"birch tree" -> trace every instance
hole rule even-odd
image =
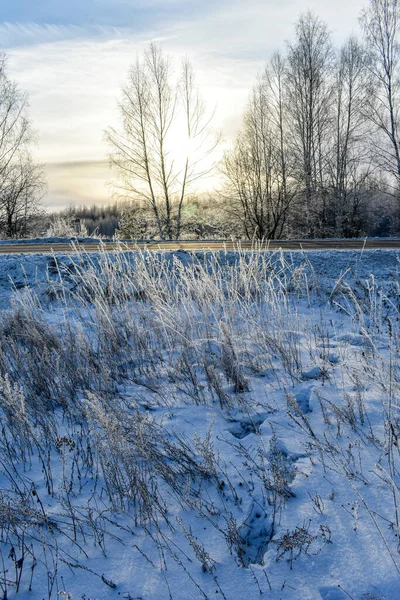
[[[0,230],[8,237],[18,237],[26,234],[29,220],[37,214],[45,186],[44,176],[42,167],[33,161],[30,150],[35,140],[35,134],[28,116],[28,100],[27,95],[21,92],[16,83],[7,76],[7,63],[5,55],[0,55]]]
[[[378,166],[397,180],[397,189],[400,183],[400,124],[399,120],[400,102],[399,71],[400,49],[399,43],[400,7],[398,0],[370,0],[368,8],[363,11],[361,21],[370,57],[368,67],[372,77],[372,83],[369,95],[369,100],[366,106],[369,119],[374,126],[379,138],[375,140],[375,158]]]
[[[369,87],[369,74],[366,64],[365,50],[355,37],[350,37],[341,48],[338,58],[335,77],[332,107],[333,116],[332,129],[332,146],[329,167],[330,189],[331,193],[330,204],[330,211],[333,217],[331,233],[339,237],[351,237],[360,233],[360,208],[365,196],[366,185],[371,172],[371,159],[367,141],[369,137],[368,127],[365,112],[365,106],[368,101]]]
[[[213,165],[209,159],[218,142],[218,138],[212,134],[210,125],[212,116],[207,114],[206,107],[198,92],[192,67],[188,61],[184,61],[180,78],[175,79],[170,60],[157,45],[151,44],[144,53],[130,68],[128,79],[122,90],[122,99],[119,104],[122,125],[121,129],[110,128],[105,134],[111,149],[110,162],[116,167],[120,180],[119,189],[125,197],[147,206],[152,210],[160,239],[178,239],[181,232],[184,202],[194,190],[194,184],[211,171]]]
[[[332,74],[335,56],[327,25],[309,11],[300,17],[296,25],[296,36],[294,42],[288,45],[288,64],[287,75],[288,109],[292,126],[291,134],[292,148],[297,180],[303,188],[305,227],[309,237],[314,236],[317,219],[325,220],[326,199],[324,193],[325,188],[324,181],[328,151],[329,130],[332,122],[331,104],[332,96]]]
[[[226,180],[225,193],[229,199],[228,211],[234,214],[241,224],[241,228],[248,239],[278,239],[282,237],[291,205],[295,196],[295,191],[289,176],[287,150],[287,131],[283,82],[286,63],[280,54],[275,54],[267,65],[263,76],[254,87],[244,117],[242,127],[232,150],[224,154],[223,171]]]

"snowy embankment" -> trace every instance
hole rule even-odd
[[[4,598],[65,598],[175,600],[191,598],[331,600],[394,599],[400,596],[399,514],[400,488],[399,254],[392,250],[298,253],[122,253],[55,257],[36,255],[0,257],[0,292],[2,312],[0,324],[0,405],[2,428],[0,447],[0,590]]]
[[[364,281],[372,275],[378,285],[386,288],[391,285],[396,285],[399,280],[400,262],[400,252],[396,250],[384,250],[377,249],[365,251],[352,250],[342,251],[317,251],[307,252],[291,251],[262,253],[269,256],[274,265],[283,261],[294,270],[300,268],[311,284],[324,288],[329,294],[337,281],[343,279],[351,284]],[[15,291],[26,287],[45,296],[49,289],[49,284],[59,279],[59,268],[62,272],[74,260],[73,256],[58,253],[55,260],[54,256],[40,254],[0,255],[0,308],[7,308]],[[203,257],[211,254],[202,251],[190,253],[184,251],[170,252],[164,251],[161,255],[168,261],[172,261],[176,256],[184,264],[203,261]],[[216,253],[221,263],[234,264],[237,253],[229,251]],[[90,264],[100,259],[95,254],[81,256],[78,262]],[[125,252],[127,257],[135,257],[135,252]],[[244,255],[253,253],[244,251]]]

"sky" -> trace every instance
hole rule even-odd
[[[293,39],[295,23],[301,13],[310,9],[328,24],[335,44],[339,45],[350,35],[359,33],[358,16],[368,0],[182,0],[0,0],[0,48],[8,55],[8,73],[29,96],[31,117],[39,139],[34,156],[46,165],[48,188],[45,203],[50,209],[59,210],[70,205],[89,204],[103,204],[111,199],[112,189],[109,184],[116,178],[108,165],[108,148],[104,140],[104,130],[110,126],[119,126],[117,102],[130,65],[151,41],[158,41],[178,69],[181,60],[187,56],[193,65],[201,92],[208,105],[215,108],[214,126],[222,135],[222,149],[231,143],[238,129],[247,98],[257,75],[271,54],[278,49],[284,50],[286,41]]]

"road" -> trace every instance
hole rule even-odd
[[[71,253],[79,251],[83,252],[112,251],[121,248],[125,250],[197,250],[210,250],[214,251],[225,250],[236,250],[240,248],[246,250],[254,248],[254,243],[246,241],[238,242],[204,241],[194,240],[190,241],[131,242],[125,243],[106,242],[99,245],[95,243],[85,243],[73,245],[69,243],[28,243],[0,244],[0,254],[39,253]],[[377,249],[400,249],[400,239],[354,239],[350,240],[289,240],[271,241],[256,246],[257,248],[275,250],[281,249],[286,250],[351,250],[356,249],[360,250]]]

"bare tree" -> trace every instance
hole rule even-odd
[[[400,22],[400,8],[398,0],[370,0],[369,7],[362,12],[361,21],[370,56],[368,67],[372,76],[372,84],[369,95],[369,101],[367,105],[369,118],[381,136],[381,140],[375,139],[375,156],[379,167],[396,178],[398,185],[400,181],[400,142],[399,115],[400,105],[399,70],[400,48],[398,38]]]
[[[0,226],[8,238],[22,237],[26,236],[37,218],[41,211],[40,202],[43,196],[43,192],[46,184],[43,170],[41,165],[36,164],[28,154],[22,153],[8,166],[7,175],[3,180],[3,186],[0,192]]]
[[[30,147],[36,139],[27,115],[28,103],[27,96],[20,91],[15,83],[9,79],[6,73],[6,58],[3,54],[0,58],[0,227],[8,237],[17,237],[27,233],[28,223],[37,212],[45,183],[41,166],[34,163],[30,154]]]
[[[279,239],[283,233],[290,206],[294,197],[294,192],[289,182],[287,163],[287,151],[284,107],[283,86],[284,60],[276,53],[266,68],[264,76],[253,89],[244,118],[242,127],[233,149],[224,155],[223,170],[226,180],[225,193],[228,197],[228,209],[235,214],[242,224],[242,229],[248,239]]]
[[[293,186],[290,186],[289,177],[289,169],[288,133],[287,118],[288,114],[287,107],[287,94],[285,88],[285,82],[287,67],[287,62],[280,52],[275,52],[272,56],[270,62],[266,64],[264,75],[264,88],[269,114],[279,141],[278,146],[278,150],[281,175],[281,193],[283,204],[289,207],[294,197]]]
[[[303,186],[305,203],[305,224],[309,237],[315,234],[315,220],[319,213],[323,222],[325,215],[324,175],[326,171],[326,162],[328,151],[329,130],[332,122],[331,102],[332,96],[332,73],[335,57],[327,25],[309,11],[300,17],[296,25],[296,40],[288,45],[288,64],[286,85],[288,96],[288,106],[292,127],[291,137],[293,154],[298,182]],[[321,206],[316,203],[319,199]]]
[[[150,206],[156,220],[159,236],[163,239],[179,238],[182,225],[182,209],[185,201],[193,189],[194,183],[207,174],[212,167],[206,160],[212,153],[218,140],[209,133],[211,116],[207,116],[206,108],[198,93],[192,68],[188,61],[183,62],[181,79],[174,81],[170,60],[156,44],[150,44],[142,59],[138,58],[130,70],[127,84],[122,89],[123,96],[119,106],[122,119],[122,130],[111,128],[105,134],[112,151],[110,158],[121,179],[120,189],[126,197]]]
[[[369,74],[366,64],[365,50],[355,37],[350,37],[341,49],[337,62],[332,101],[333,120],[332,125],[332,146],[329,164],[330,189],[331,193],[329,210],[332,215],[330,232],[339,237],[350,237],[360,233],[361,221],[360,208],[368,188],[368,181],[371,171],[371,163],[367,140],[369,136],[365,111],[365,105],[367,101],[369,89]]]

